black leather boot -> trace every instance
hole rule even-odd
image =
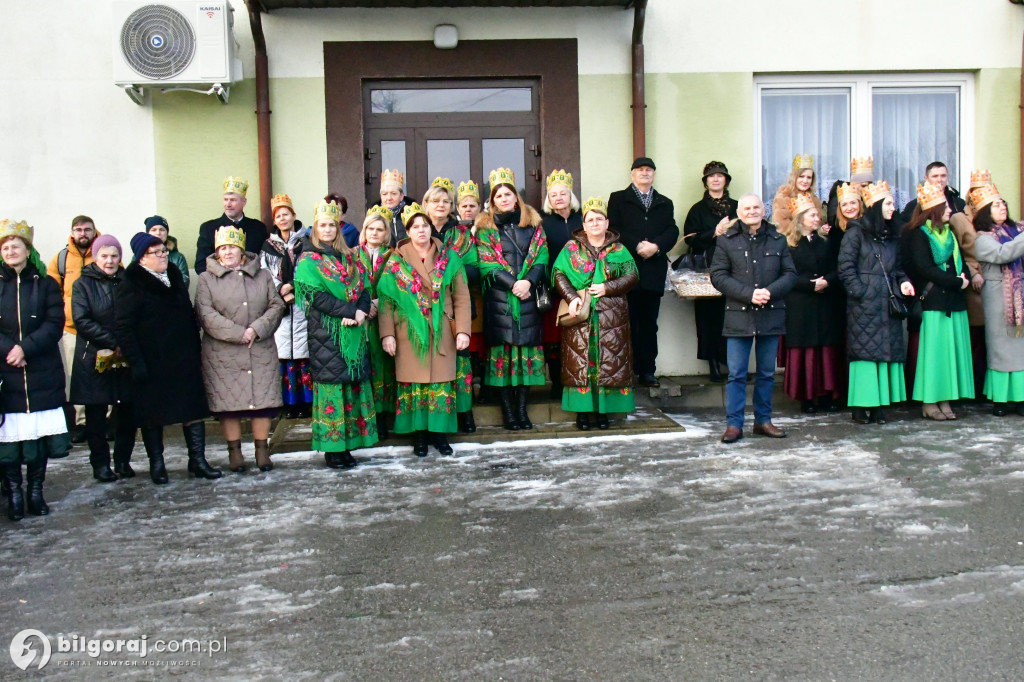
[[[144,445],[149,461],[150,477],[154,484],[162,485],[169,483],[163,455],[164,450],[163,441],[163,427],[142,427],[141,432]]]
[[[591,428],[591,416],[589,412],[578,412],[576,419],[576,428],[581,431],[589,431]]]
[[[518,386],[516,389],[516,415],[521,429],[532,429],[533,425],[529,418],[527,407],[529,392],[529,386]]]
[[[376,421],[378,433],[378,440],[382,441],[388,439],[390,433],[387,424],[387,418],[386,413],[382,412],[376,414]]]
[[[500,389],[500,396],[503,425],[505,429],[515,431],[520,430],[521,426],[518,419],[518,414],[514,409],[512,404],[513,400],[513,388],[507,386]]]
[[[852,417],[853,421],[859,424],[866,424],[870,423],[870,417],[866,408],[860,407],[852,407]]]
[[[610,424],[608,416],[606,413],[596,413],[596,424],[599,430],[606,430],[609,428]]]
[[[453,454],[453,448],[449,443],[445,434],[441,433],[431,434],[435,446],[442,456],[448,456]]]
[[[18,521],[24,518],[25,510],[24,497],[22,489],[22,475],[20,462],[16,464],[5,464],[0,471],[0,489],[6,497],[8,506],[7,511],[8,520]]]
[[[561,400],[563,390],[562,379],[561,344],[551,344],[545,347],[545,353],[548,366],[551,384],[550,393],[551,400]]]
[[[44,458],[40,460],[26,465],[27,492],[26,507],[28,513],[35,516],[44,516],[49,514],[49,509],[43,497],[42,491],[48,459]]]
[[[475,418],[471,410],[466,412],[457,413],[458,426],[459,430],[465,433],[474,433],[476,430]]]
[[[426,457],[428,453],[427,433],[424,431],[417,431],[414,436],[413,454],[418,457]]]
[[[221,470],[211,467],[205,458],[205,423],[201,421],[196,421],[182,427],[188,454],[188,471],[192,476],[209,480],[221,478],[223,474]]]

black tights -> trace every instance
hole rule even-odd
[[[90,463],[95,467],[110,464],[110,449],[106,439],[107,422],[106,413],[108,405],[85,405],[86,436],[90,451]],[[114,461],[129,462],[134,447],[136,432],[132,416],[132,408],[130,404],[120,404],[114,408],[112,415],[115,424]]]

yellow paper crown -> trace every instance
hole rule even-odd
[[[314,227],[321,219],[330,219],[336,224],[340,226],[341,222],[341,207],[334,201],[328,202],[324,200],[320,200],[315,206],[313,223]]]
[[[248,182],[238,177],[230,176],[223,181],[223,194],[232,193],[245,197],[248,189]]]
[[[0,243],[7,238],[16,236],[24,240],[31,247],[34,235],[34,229],[24,221],[19,221],[4,218],[6,219],[0,219]]]
[[[886,181],[882,180],[875,184],[869,184],[862,189],[861,194],[864,202],[868,207],[887,196],[892,197],[891,189],[889,185]]]
[[[858,187],[850,183],[842,183],[838,190],[838,201],[841,203],[847,199],[854,198],[861,200],[861,193]]]
[[[514,172],[507,168],[497,168],[499,169],[492,170],[489,175],[489,182],[491,189],[500,184],[507,184],[513,187],[516,187]]]
[[[976,210],[981,208],[991,203],[997,199],[1002,198],[998,190],[995,185],[990,184],[977,187],[969,192],[969,200]]]
[[[383,206],[378,205],[370,208],[365,215],[368,217],[375,215],[380,216],[389,226],[395,216],[392,210]]]
[[[606,202],[600,198],[591,197],[584,202],[581,208],[581,215],[585,218],[590,211],[596,211],[607,217],[608,212]]]
[[[402,172],[396,169],[395,170],[385,169],[381,175],[381,187],[383,187],[387,184],[391,183],[395,183],[404,189],[404,176]]]
[[[814,159],[812,155],[798,154],[793,158],[793,169],[796,170],[809,169],[813,170]]]
[[[922,211],[939,205],[945,203],[946,199],[943,186],[926,181],[922,184],[919,184],[917,190],[918,206]]]
[[[455,195],[455,189],[454,185],[450,179],[441,177],[436,177],[431,184],[431,188],[436,187],[442,187],[446,189],[451,196]]]
[[[788,200],[788,206],[793,217],[797,216],[806,211],[812,208],[817,208],[811,193],[800,193]]]
[[[568,187],[571,192],[573,190],[574,182],[572,174],[562,169],[558,170],[555,170],[548,176],[546,184],[547,189],[549,189],[553,186],[558,185],[562,185]]]
[[[479,203],[480,199],[480,191],[479,186],[475,184],[472,180],[468,180],[459,184],[457,191],[457,203],[461,202],[462,199],[467,196],[473,196]]]
[[[970,189],[992,184],[991,174],[988,169],[977,169],[971,172],[970,181]]]
[[[869,173],[873,175],[874,169],[873,157],[869,156],[867,157],[851,159],[851,173],[852,175]]]
[[[426,218],[426,213],[420,204],[414,202],[404,208],[401,217],[403,226],[408,226],[409,223],[415,215],[424,215]]]
[[[283,206],[289,208],[293,214],[295,213],[292,201],[289,195],[285,194],[275,194],[271,200],[271,215],[273,216],[278,208]]]
[[[244,252],[246,245],[246,236],[243,231],[234,226],[222,226],[215,233],[215,250],[222,246],[229,245],[240,247]]]

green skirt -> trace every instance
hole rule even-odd
[[[423,384],[424,383],[398,383],[396,388],[397,400],[395,414],[394,432],[400,434],[427,431],[435,433],[455,433],[457,429],[456,404],[456,390],[454,381]]]
[[[487,370],[485,384],[493,386],[522,386],[544,385],[546,381],[543,346],[514,346],[506,344],[489,348],[487,360]]]
[[[375,408],[377,413],[394,411],[395,395],[395,365],[394,358],[383,351],[382,344],[379,334],[378,322],[375,320],[369,323],[367,331],[371,366],[371,379]]]
[[[916,376],[914,382],[913,399],[928,403],[933,403],[975,397],[969,326],[966,311],[954,312],[947,318],[946,313],[938,311],[925,311],[922,316]]]
[[[1006,372],[988,369],[986,374],[983,391],[985,397],[997,403],[1018,402],[1024,402],[1024,371]]]
[[[40,437],[35,440],[31,440],[7,443],[0,443],[0,464],[34,464],[52,457],[57,458],[65,455],[71,438],[68,433]]]
[[[457,358],[456,379],[455,383],[456,389],[456,411],[459,413],[470,412],[473,406],[473,384],[472,365],[470,356],[459,354]]]
[[[378,437],[372,385],[370,381],[343,384],[313,383],[312,432],[312,449],[325,452],[337,452],[372,446],[378,442]]]
[[[906,400],[906,391],[904,371],[904,363],[875,362],[855,360],[849,363],[849,379],[848,406],[870,408],[889,405]]]

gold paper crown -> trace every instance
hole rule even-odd
[[[455,195],[455,189],[454,185],[450,179],[441,177],[436,177],[431,184],[431,188],[436,187],[442,187],[446,189],[450,195]]]
[[[340,226],[341,222],[341,207],[334,201],[328,202],[324,200],[320,200],[315,206],[313,223],[314,227],[321,219],[330,219],[336,224]]]
[[[608,212],[606,203],[603,199],[591,197],[584,202],[581,208],[581,215],[585,218],[589,211],[596,211],[607,217]]]
[[[548,176],[546,184],[547,189],[549,189],[553,186],[558,185],[562,185],[568,187],[571,192],[573,190],[574,182],[572,174],[562,169],[558,170],[555,170]]]
[[[223,181],[223,194],[232,193],[245,197],[248,189],[248,182],[240,178],[230,176]]]
[[[243,231],[234,226],[222,226],[215,233],[215,250],[222,246],[229,245],[240,247],[244,252],[246,245],[246,236]]]
[[[403,226],[408,226],[409,223],[415,215],[422,215],[426,218],[426,213],[420,204],[414,202],[404,208],[401,217]]]
[[[34,229],[24,221],[17,221],[5,218],[0,220],[0,243],[7,238],[16,236],[24,240],[31,247],[34,235]]]
[[[969,192],[969,200],[976,210],[981,208],[991,203],[997,199],[1002,198],[998,190],[995,185],[990,184],[977,187]]]
[[[817,207],[815,201],[810,193],[800,193],[788,200],[788,206],[793,217],[797,216],[810,209]]]
[[[873,157],[869,156],[868,157],[858,158],[853,158],[851,161],[851,175],[868,173],[873,175],[874,169]]]
[[[861,194],[864,202],[868,207],[887,196],[892,197],[891,189],[889,185],[886,181],[882,180],[875,184],[869,184],[862,189]]]
[[[468,180],[459,184],[457,191],[457,203],[467,196],[473,196],[479,203],[480,199],[480,191],[479,186],[475,184],[472,180]]]
[[[492,170],[489,175],[489,182],[491,189],[500,184],[507,184],[513,187],[516,187],[514,172],[507,168],[497,168],[499,169]]]
[[[275,194],[271,200],[271,215],[273,216],[278,208],[283,206],[289,208],[293,214],[295,213],[292,201],[289,195],[285,194]]]
[[[858,187],[850,183],[842,183],[838,190],[838,201],[841,203],[847,199],[854,198],[861,200],[861,193]]]
[[[991,174],[988,169],[977,169],[971,172],[970,181],[970,189],[992,184]]]
[[[395,183],[404,189],[404,176],[402,172],[396,169],[395,170],[385,169],[381,175],[381,187],[383,187],[389,183]]]
[[[793,158],[793,170],[809,169],[813,170],[814,159],[812,155],[798,154]]]
[[[917,189],[918,207],[922,210],[932,208],[946,202],[944,188],[939,185],[925,181],[924,184],[919,184]]]
[[[366,216],[368,217],[376,215],[382,218],[388,226],[392,222],[394,215],[392,210],[383,206],[378,205],[372,207],[367,211]]]

